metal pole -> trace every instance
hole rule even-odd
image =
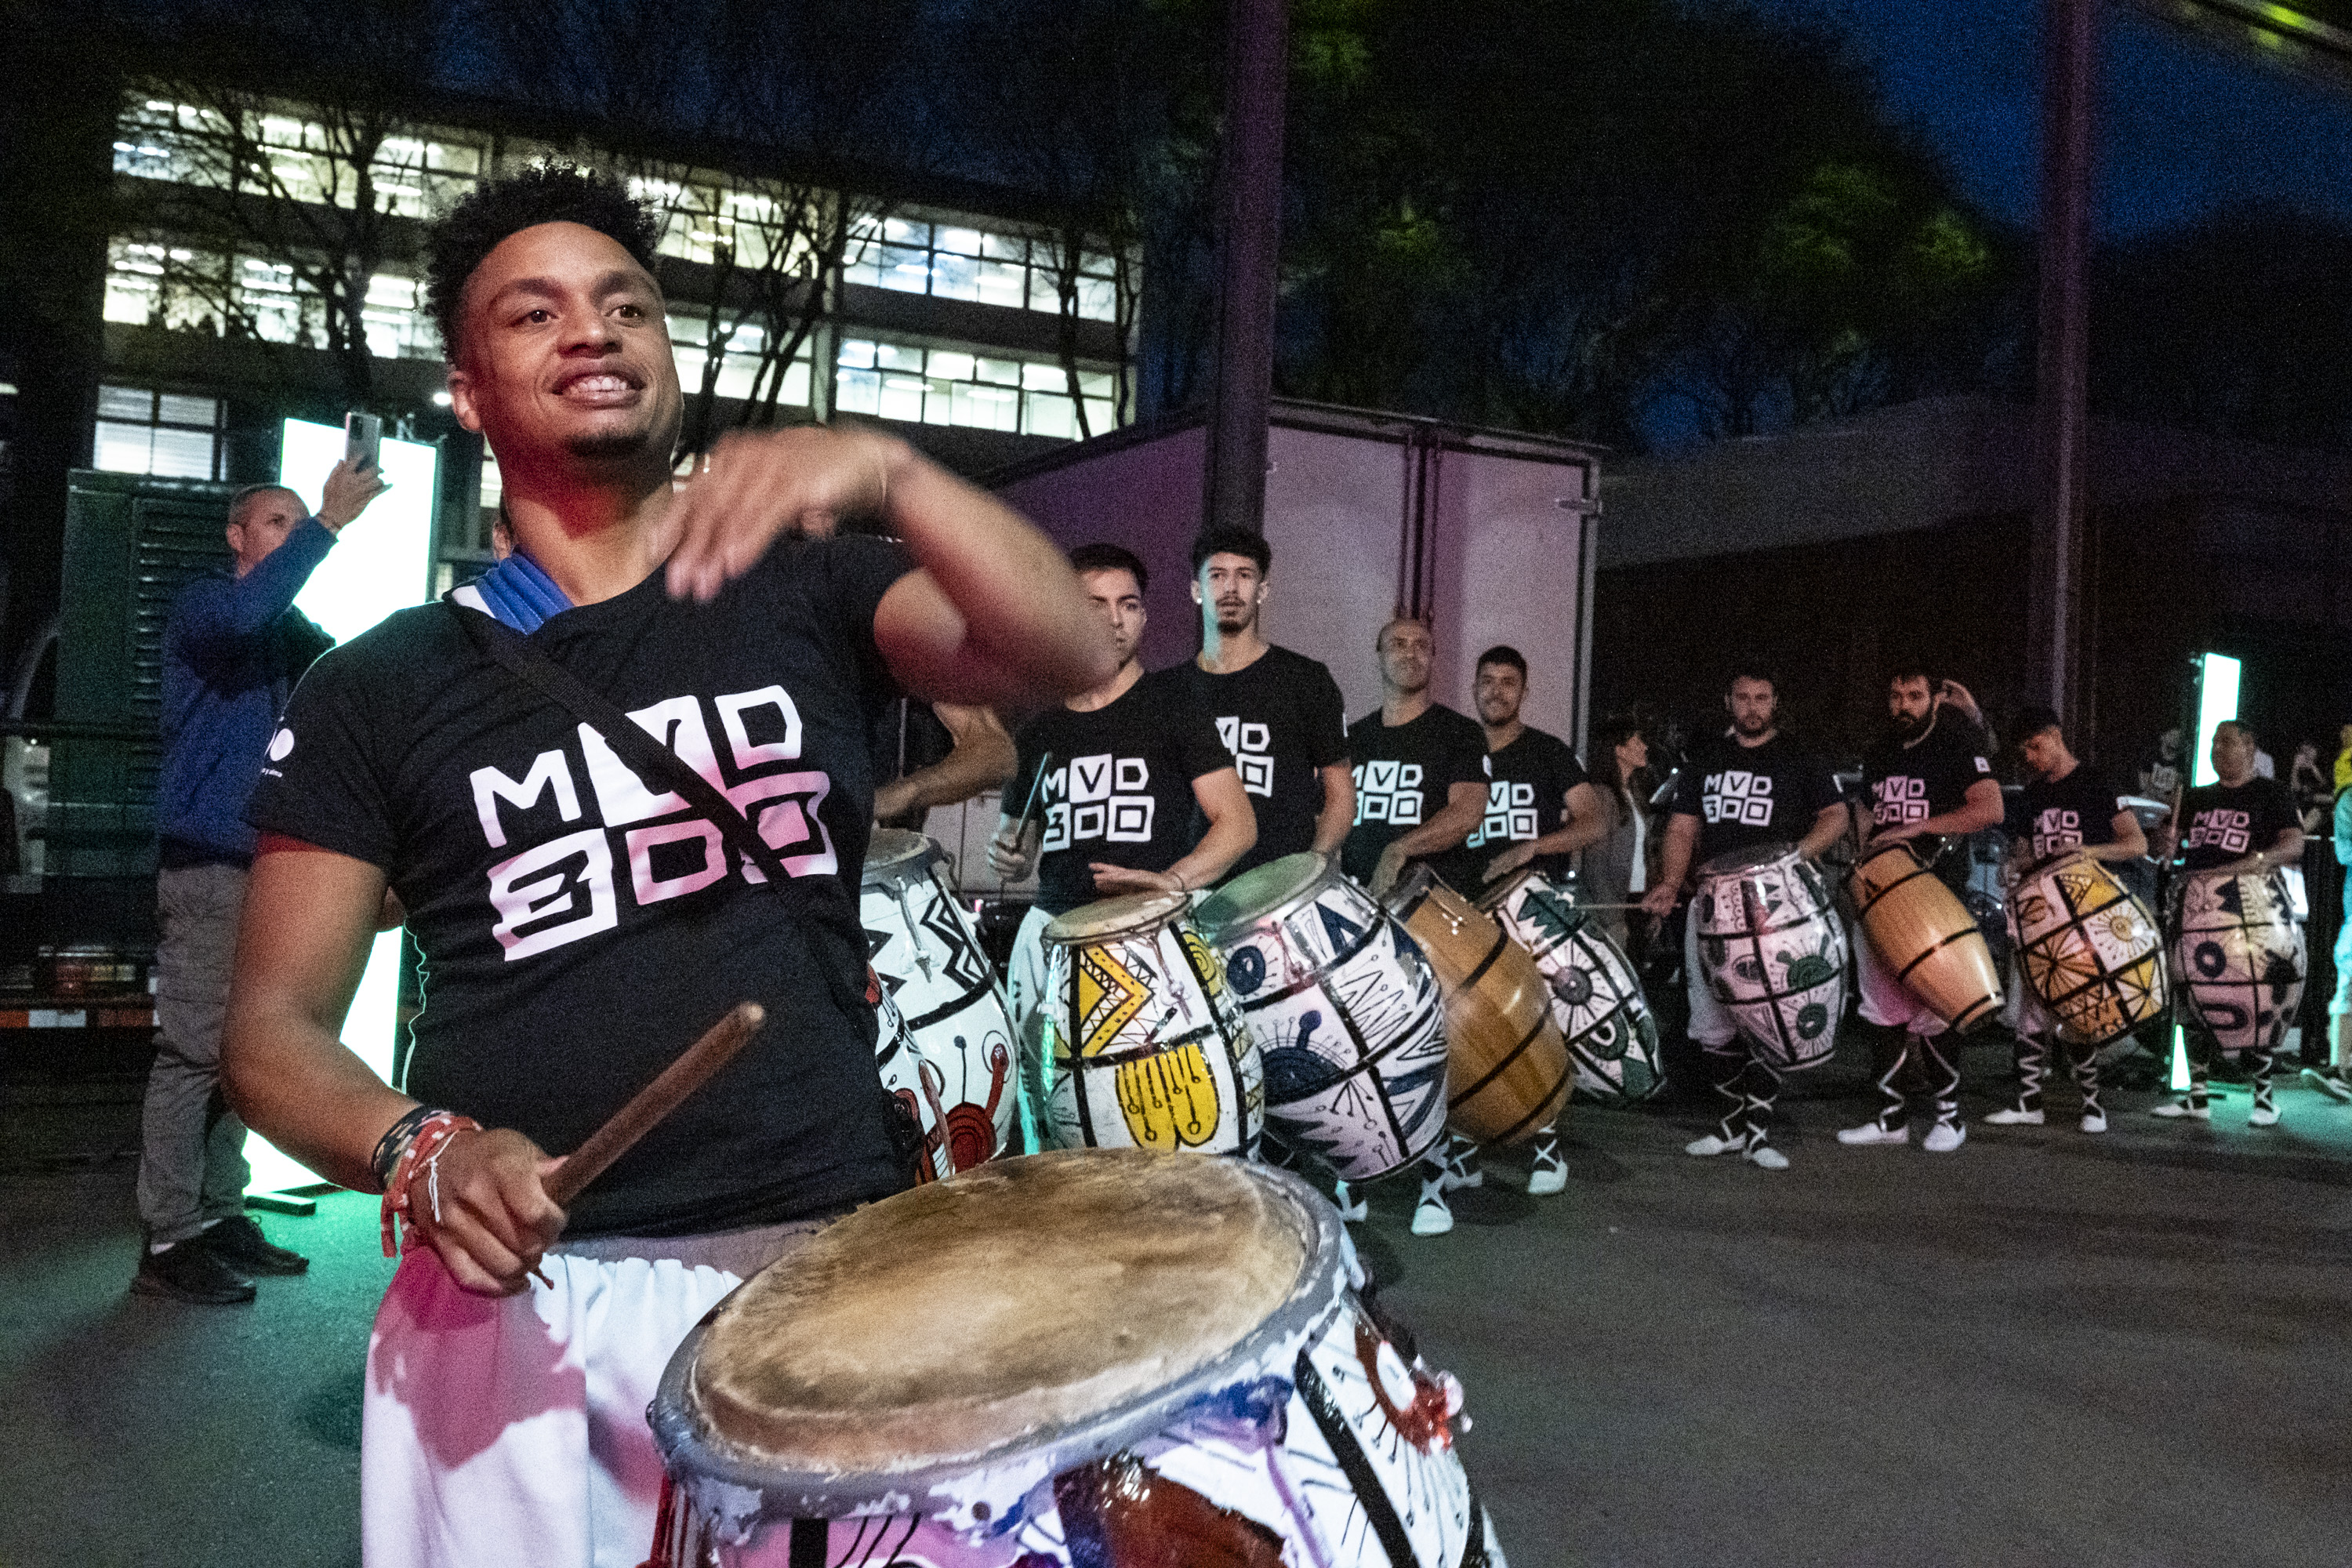
[[[2092,651],[2084,636],[2084,529],[2087,398],[2088,319],[2087,272],[2096,65],[2095,16],[2097,0],[2046,0],[2035,453],[2037,468],[2028,605],[2028,691],[2055,709],[2072,731],[2089,721]]]
[[[1224,228],[1215,343],[1216,354],[1207,430],[1202,523],[1263,530],[1281,192],[1286,52],[1286,0],[1231,0],[1223,170]]]

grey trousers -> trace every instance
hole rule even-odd
[[[208,864],[158,872],[160,937],[157,962],[158,1047],[144,1100],[137,1202],[151,1245],[191,1238],[210,1223],[240,1214],[249,1171],[243,1151],[247,1128],[226,1106],[219,1089],[221,1040],[234,950],[248,873],[232,865]]]

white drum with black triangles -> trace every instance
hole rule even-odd
[[[870,963],[903,1026],[904,1047],[894,1046],[887,1011],[879,1046],[885,1086],[913,1109],[926,1133],[928,1170],[941,1176],[1019,1152],[1015,1045],[1003,991],[970,915],[958,903],[945,878],[946,853],[933,839],[906,830],[880,829],[875,833],[861,878],[860,911]]]
[[[1718,856],[1701,866],[1689,917],[1696,925],[1701,979],[1731,1016],[1739,1032],[1764,1057],[1785,1070],[1815,1066],[1832,1057],[1844,1000],[1847,969],[1845,937],[1825,878],[1790,845],[1767,845]]]
[[[1483,896],[1479,905],[1533,956],[1551,992],[1551,1010],[1575,1065],[1579,1094],[1605,1103],[1635,1104],[1650,1099],[1664,1086],[1664,1067],[1657,1027],[1632,963],[1602,927],[1580,907],[1570,890],[1529,866]]]
[[[1443,1000],[1433,972],[1416,943],[1366,891],[1344,876],[1328,856],[1305,853],[1281,858],[1238,877],[1203,902],[1198,911],[1205,934],[1223,957],[1227,983],[1265,1063],[1268,1123],[1288,1147],[1320,1159],[1349,1182],[1365,1182],[1405,1168],[1435,1145],[1444,1134],[1447,1050]]]
[[[2284,874],[2275,868],[2241,874],[2214,871],[2183,874],[2174,900],[2173,975],[2198,1018],[2226,1054],[2250,1049],[2276,1050],[2296,1013],[2307,971],[2306,938]]]

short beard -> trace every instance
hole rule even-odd
[[[1240,619],[1229,619],[1223,610],[1215,612],[1216,626],[1221,635],[1232,635],[1253,628],[1256,618],[1254,608],[1244,607],[1240,613]]]
[[[1771,728],[1772,719],[1769,717],[1752,722],[1734,718],[1733,728],[1738,733],[1750,736],[1762,734]]]
[[[614,431],[573,437],[567,445],[567,450],[575,458],[591,460],[598,460],[635,457],[642,454],[649,445],[650,430],[641,427],[635,430]]]

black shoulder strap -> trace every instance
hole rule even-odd
[[[781,892],[792,880],[776,853],[759,835],[752,825],[719,789],[607,700],[587,688],[512,629],[489,616],[453,604],[449,607],[478,647],[594,731],[643,782],[661,784],[682,795],[719,827],[731,847],[748,858]]]

